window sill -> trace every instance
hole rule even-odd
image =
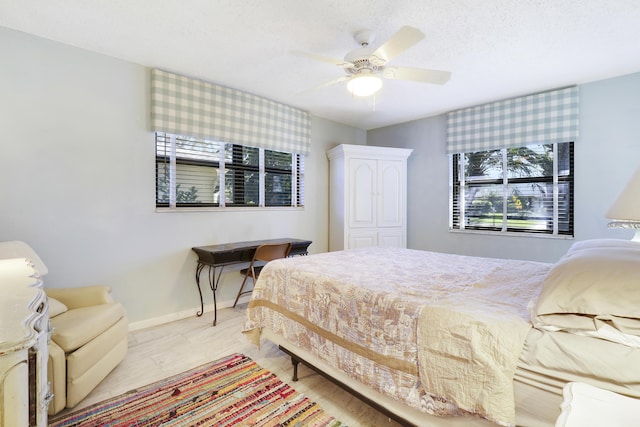
[[[555,235],[539,233],[515,232],[499,232],[484,230],[467,230],[451,229],[450,227],[449,232],[454,233],[465,234],[469,234],[486,235],[500,237],[515,237],[538,238],[546,239],[569,240],[573,240],[576,238],[574,236],[564,235]]]
[[[158,207],[155,209],[156,213],[171,213],[194,212],[254,212],[277,211],[300,211],[304,210],[304,206],[299,207],[283,206],[255,207],[241,206],[243,207],[181,207],[177,208],[165,207]]]

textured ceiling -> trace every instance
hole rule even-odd
[[[0,25],[147,66],[160,68],[246,91],[304,109],[316,115],[364,129],[370,129],[417,119],[484,102],[640,71],[640,1],[632,0],[418,0],[409,1],[339,0],[0,0]],[[357,30],[370,29],[376,34],[375,47],[405,25],[417,27],[427,36],[421,42],[394,59],[388,64],[452,71],[451,80],[444,86],[387,80],[375,101],[351,97],[343,83],[315,90],[308,89],[343,75],[342,69],[334,65],[291,54],[291,50],[300,50],[339,59],[358,46],[352,37]]]

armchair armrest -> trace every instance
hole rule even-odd
[[[56,299],[63,303],[70,309],[98,305],[113,302],[113,298],[111,296],[111,289],[109,286],[99,285],[91,286],[73,288],[46,288],[45,291],[48,296]]]

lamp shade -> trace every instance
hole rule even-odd
[[[369,74],[365,74],[363,75],[356,75],[349,81],[347,85],[347,89],[355,96],[364,97],[372,95],[379,91],[382,86],[382,81],[379,77]]]
[[[637,223],[640,228],[640,169],[638,169],[608,211],[606,215],[609,218],[620,222]],[[627,224],[628,226],[632,224]]]

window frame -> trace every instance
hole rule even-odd
[[[575,202],[574,183],[575,179],[574,158],[574,141],[557,143],[543,144],[532,144],[521,147],[507,147],[488,150],[480,152],[499,151],[502,157],[502,169],[501,176],[497,178],[477,179],[467,181],[464,176],[466,165],[459,160],[466,153],[454,153],[449,155],[449,163],[450,169],[449,178],[450,184],[449,199],[449,230],[453,232],[470,233],[485,233],[493,235],[524,236],[563,238],[573,238],[575,234]],[[553,187],[552,224],[552,229],[541,229],[518,227],[508,227],[509,219],[508,200],[510,187],[516,184],[549,184]],[[488,186],[495,185],[502,186],[502,217],[500,226],[472,225],[466,224],[466,201],[460,202],[460,194],[466,191],[467,187],[474,186]],[[553,176],[517,177],[509,177],[509,169],[507,163],[509,148],[526,148],[541,145],[553,145]],[[560,221],[559,212],[560,206],[559,191],[560,185],[568,185],[569,207],[567,211],[566,230],[560,230]],[[559,175],[558,166],[558,144],[564,144],[568,144],[569,168],[569,174]]]
[[[201,138],[194,138],[162,132],[155,132],[156,153],[155,158],[155,189],[156,211],[211,211],[223,210],[288,209],[298,209],[304,207],[304,154],[290,153],[259,147],[250,147],[239,144],[211,141]],[[178,202],[176,179],[180,165],[215,169],[218,192],[218,202]],[[266,195],[265,178],[266,173],[274,173],[291,176],[290,204],[265,204]],[[217,160],[196,159],[181,157],[176,153],[176,139],[193,139],[218,145]],[[227,189],[224,175],[231,173],[237,178],[232,181],[235,189],[232,194],[239,194],[243,195],[246,187],[243,174],[248,171],[258,173],[258,203],[231,203],[227,201]],[[265,167],[265,151],[284,154],[291,157],[290,169]],[[169,201],[165,202],[159,201],[160,181],[160,169],[163,165],[168,172]],[[254,149],[258,150],[258,165],[243,164],[235,161],[242,158],[244,148]],[[165,149],[163,154],[159,150],[158,144],[169,145],[169,152]],[[228,145],[231,151],[231,161],[226,160],[226,151]],[[211,196],[215,198],[215,191]]]

